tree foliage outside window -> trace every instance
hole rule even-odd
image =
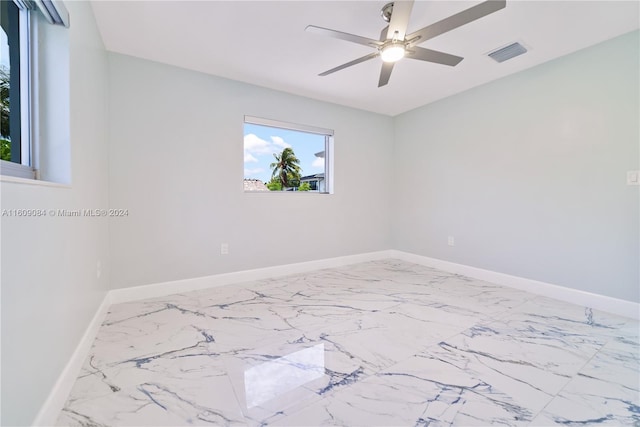
[[[10,128],[10,100],[9,96],[10,82],[10,76],[8,71],[4,67],[0,67],[0,159],[10,161],[11,157]]]
[[[266,183],[266,187],[271,191],[282,191],[282,185],[278,179],[276,178],[272,178],[271,181],[270,181]]]
[[[311,189],[311,187],[309,183],[308,182],[304,182],[298,187],[298,191],[310,191]]]

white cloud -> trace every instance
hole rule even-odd
[[[270,137],[271,141],[264,140],[254,134],[247,134],[244,138],[244,163],[253,162],[259,162],[257,156],[271,155],[272,154],[279,153],[285,148],[291,147],[291,145],[285,142],[281,137],[275,136]]]
[[[290,148],[291,146],[290,144],[286,143],[283,139],[283,138],[276,136],[271,136],[272,143],[279,147],[284,148]]]
[[[258,162],[258,159],[251,154],[245,151],[244,158],[244,163],[253,162]]]
[[[312,163],[312,167],[320,169],[324,169],[325,161],[324,157],[316,157],[316,158]]]
[[[273,148],[271,143],[260,138],[254,134],[249,134],[244,136],[244,151],[253,154],[269,154],[274,152]]]

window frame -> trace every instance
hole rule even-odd
[[[299,124],[272,119],[246,115],[245,114],[243,124],[251,124],[306,133],[316,134],[324,136],[324,149],[325,157],[324,170],[325,190],[321,192],[319,191],[268,191],[268,193],[299,193],[324,194],[333,194],[334,190],[333,163],[334,130],[309,125]],[[267,193],[264,191],[243,191],[246,193]]]
[[[21,178],[36,179],[36,172],[33,166],[33,155],[34,147],[32,135],[34,98],[32,97],[34,78],[32,65],[34,49],[33,45],[35,38],[32,12],[34,11],[21,1],[11,1],[18,8],[19,30],[19,109],[20,132],[18,141],[11,141],[12,161],[0,160],[0,174]]]
[[[11,161],[0,160],[0,179],[4,177],[23,178],[34,180],[40,180],[39,169],[40,165],[38,132],[40,124],[39,103],[39,91],[40,73],[38,57],[39,53],[38,22],[40,15],[51,25],[61,26],[68,28],[70,24],[69,14],[62,0],[9,0],[19,9],[19,27],[20,49],[19,69],[20,129],[19,148],[20,158],[14,157],[15,147],[12,140],[12,157]]]

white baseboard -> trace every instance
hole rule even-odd
[[[611,297],[529,279],[474,267],[396,250],[392,250],[392,257],[406,261],[446,271],[501,285],[576,304],[604,311],[640,321],[640,304]]]
[[[85,360],[89,353],[98,331],[104,320],[111,304],[109,292],[107,293],[88,326],[74,352],[56,382],[47,399],[41,408],[32,424],[34,426],[54,426],[60,414],[76,380]]]
[[[113,304],[174,294],[228,285],[312,271],[326,268],[330,268],[393,257],[394,250],[381,251],[312,261],[227,273],[195,278],[134,287],[110,290],[110,297]]]

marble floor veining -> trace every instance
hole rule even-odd
[[[278,278],[203,290],[111,306],[58,421],[58,425],[91,426],[277,425],[282,426],[342,425],[347,426],[456,426],[479,425],[530,426],[640,425],[640,366],[638,321],[398,260],[382,260]]]

